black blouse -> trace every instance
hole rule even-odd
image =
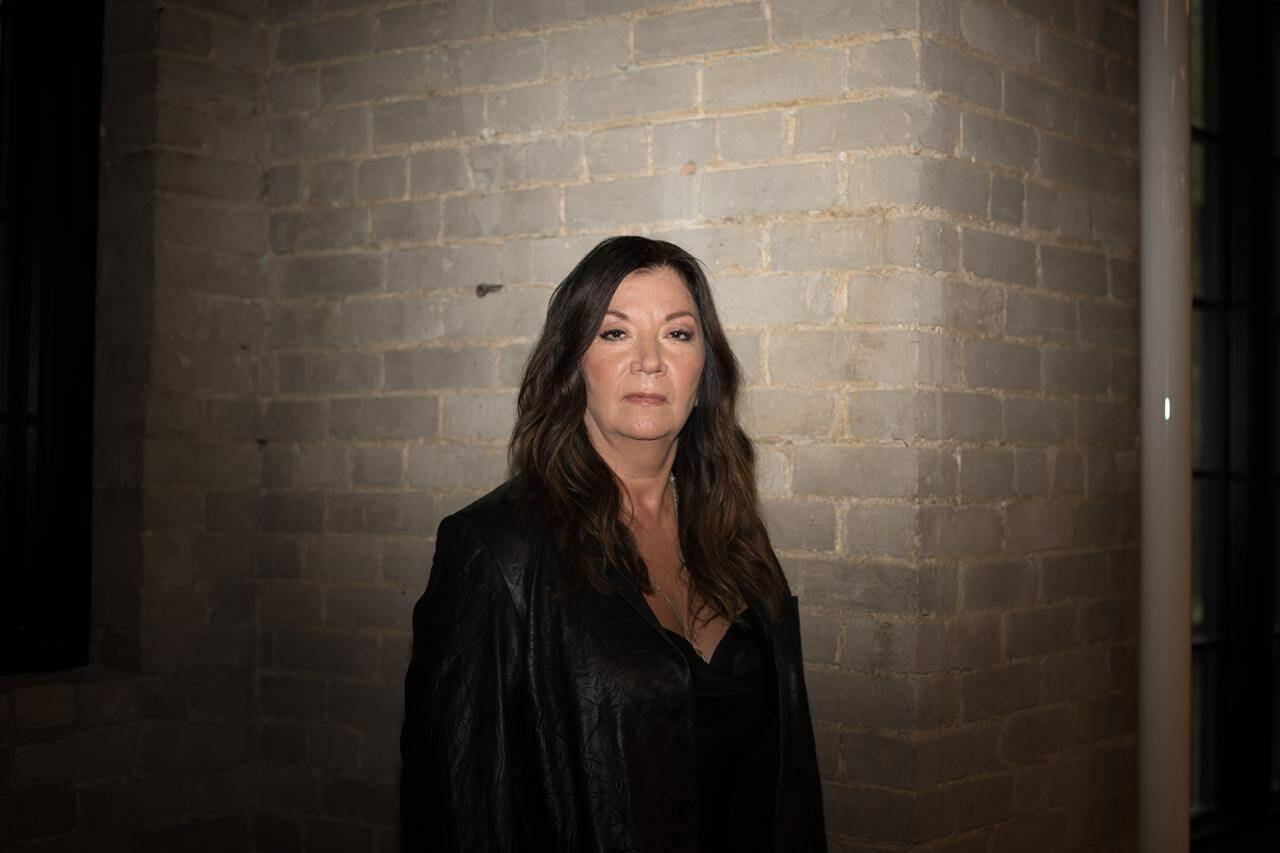
[[[778,763],[777,682],[771,652],[756,614],[749,607],[745,612],[747,624],[732,623],[708,662],[703,660],[684,636],[664,627],[684,653],[690,667],[695,710],[695,734],[700,846],[705,853],[724,851],[771,851]]]

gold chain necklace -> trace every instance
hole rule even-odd
[[[671,599],[661,585],[651,575],[650,580],[658,590],[679,622],[689,643],[704,662],[709,662],[708,657],[694,644],[694,636],[689,624],[680,614]],[[682,575],[689,590],[690,601],[692,597],[691,586],[689,582],[689,575],[680,544],[679,537],[678,504],[678,494],[675,488],[675,479],[673,471],[668,479],[672,487],[673,501],[677,518],[677,550],[681,565]],[[692,612],[689,616],[692,620]]]

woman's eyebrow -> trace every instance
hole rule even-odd
[[[667,315],[663,322],[668,322],[679,317],[686,316],[694,319],[695,315],[691,312],[686,310],[681,310]],[[605,315],[611,315],[619,318],[623,320],[629,320],[629,316],[620,311],[613,309],[608,309]]]

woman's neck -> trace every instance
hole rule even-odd
[[[672,511],[669,481],[676,450],[676,441],[664,442],[629,442],[627,447],[618,447],[591,434],[592,430],[588,429],[593,446],[621,483],[624,517],[630,516],[634,522],[647,527],[659,521]]]

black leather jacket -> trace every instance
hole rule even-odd
[[[413,656],[406,675],[401,800],[404,848],[413,851],[697,851],[693,714],[689,673],[684,655],[664,633],[635,583],[625,582],[623,594],[584,593],[563,607],[555,597],[555,558],[547,523],[535,506],[521,510],[514,479],[441,522],[430,578],[413,614]],[[783,621],[768,628],[778,675],[780,760],[773,848],[778,851],[826,851],[822,799],[803,673],[796,599],[790,595]]]

